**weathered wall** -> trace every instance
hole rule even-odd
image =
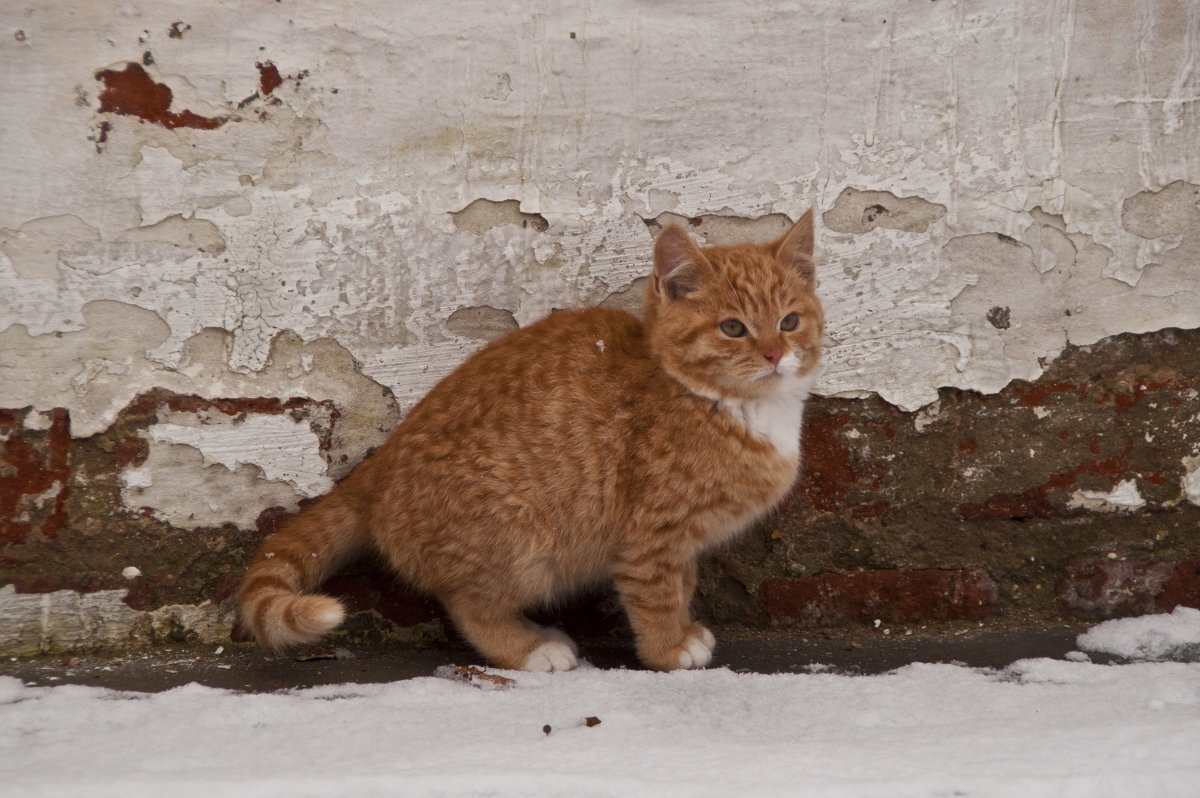
[[[1062,584],[1094,561],[1141,583],[1149,606],[1199,557],[1200,451],[1193,328],[1200,327],[1200,122],[1200,5],[1188,2],[1052,2],[564,3],[14,2],[0,12],[0,409],[0,648],[19,650],[226,632],[229,589],[260,534],[348,471],[433,382],[482,342],[559,306],[636,301],[654,230],[672,213],[708,242],[772,234],[811,204],[820,211],[821,291],[829,316],[827,363],[808,427],[810,462],[796,500],[705,576],[706,611],[743,624],[879,616],[878,595],[958,596],[926,616],[1093,612]],[[858,593],[864,607],[820,610],[821,600]],[[1134,404],[1138,416],[1112,415],[1120,400]]]

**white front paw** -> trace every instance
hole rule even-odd
[[[690,635],[684,644],[684,649],[680,654],[680,668],[701,668],[706,666],[711,662],[713,651],[715,647],[715,638],[709,630],[703,627],[699,627],[699,633]]]
[[[546,672],[573,670],[577,666],[578,662],[574,646],[569,641],[551,640],[542,644],[532,652],[522,667],[524,671]]]

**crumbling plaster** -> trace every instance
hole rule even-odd
[[[135,610],[123,603],[127,590],[102,590],[83,594],[67,590],[21,595],[10,585],[0,586],[0,604],[5,610],[0,616],[0,645],[8,656],[25,656],[50,651],[58,652],[106,646],[121,647],[141,644],[189,641],[194,642],[219,642],[227,639],[233,623],[233,612],[208,601],[195,605],[167,605],[151,611]]]
[[[1084,344],[1121,332],[1200,326],[1200,282],[1195,279],[1200,224],[1199,5],[1186,2],[811,2],[799,7],[774,3],[456,3],[261,3],[210,2],[6,2],[0,14],[0,101],[11,112],[0,130],[0,336],[0,406],[67,407],[76,437],[100,431],[137,393],[164,386],[205,396],[311,394],[348,404],[338,387],[366,377],[389,389],[403,411],[509,318],[523,325],[551,309],[621,296],[648,268],[652,226],[660,216],[795,217],[811,204],[826,215],[818,238],[829,347],[819,392],[846,396],[873,392],[908,410],[926,405],[944,385],[994,392],[1015,378],[1031,379],[1070,342]],[[317,390],[266,380],[238,387],[232,377],[267,373],[280,334],[325,342],[352,357]],[[169,124],[115,101],[103,76],[133,64],[170,93]],[[460,224],[454,214],[484,198],[499,204],[493,223]],[[451,323],[469,308],[486,308],[484,327]],[[213,331],[227,331],[220,347],[192,345]]]

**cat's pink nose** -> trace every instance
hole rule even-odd
[[[783,355],[782,351],[778,350],[770,350],[764,354],[764,357],[771,362],[773,366],[777,366],[781,360]]]

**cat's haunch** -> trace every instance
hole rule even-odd
[[[408,585],[438,597],[465,638],[497,667],[533,670],[566,670],[577,664],[577,650],[566,634],[529,622],[523,611],[609,579],[615,584],[636,636],[638,655],[647,666],[664,670],[708,665],[715,638],[689,614],[699,553],[741,532],[785,497],[798,474],[801,417],[820,356],[824,316],[815,292],[812,210],[775,243],[700,248],[680,228],[669,224],[657,238],[640,321],[619,310],[596,308],[556,313],[487,345],[434,387],[377,451],[320,500],[264,541],[250,565],[239,594],[239,617],[265,650],[275,651],[313,641],[340,625],[345,613],[337,599],[310,593],[348,560],[373,549]]]

